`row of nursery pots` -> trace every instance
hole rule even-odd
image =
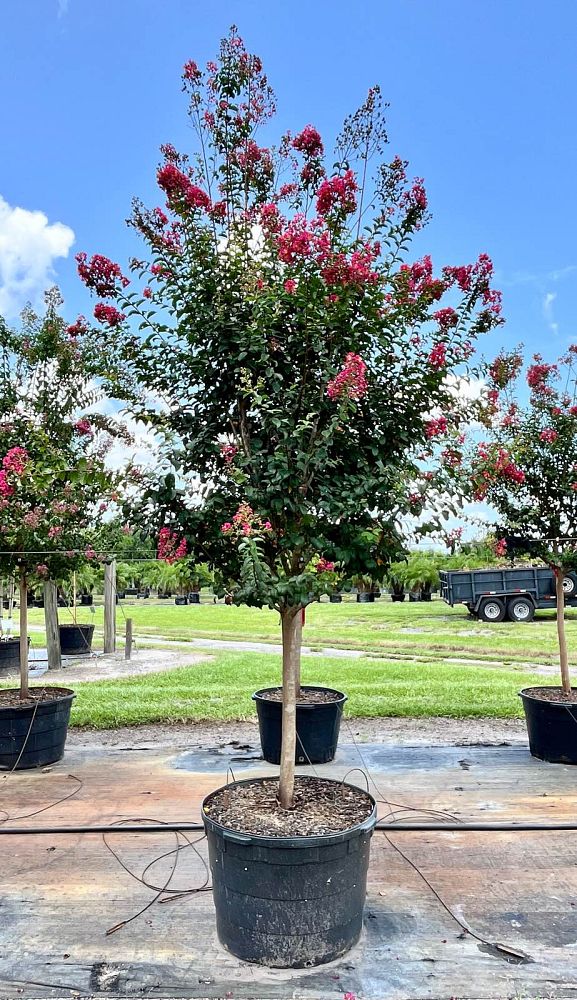
[[[327,782],[331,787],[331,797],[348,794],[359,802],[359,823],[328,835],[258,835],[227,825],[219,819],[218,799],[245,795],[250,786],[275,786],[276,778],[260,778],[234,782],[207,795],[202,805],[202,817],[207,836],[218,937],[226,949],[242,960],[280,968],[316,966],[342,956],[358,941],[362,926],[371,837],[377,820],[376,802],[368,793],[346,783],[297,775],[296,783],[312,783],[317,792]],[[48,688],[42,701],[0,708],[0,767],[14,769],[42,767],[62,758],[74,692],[67,689]],[[521,691],[527,719],[531,754],[546,761],[577,764],[577,705],[543,700],[540,688]],[[297,739],[296,764],[322,764],[334,759],[346,696],[341,692],[315,687],[302,687],[304,697],[321,692],[332,700],[324,702],[299,702],[296,715]],[[276,765],[280,761],[282,706],[277,689],[267,688],[254,693],[264,759]]]
[[[63,655],[79,655],[91,653],[94,628],[93,624],[64,624],[59,626],[60,646]],[[20,655],[20,641],[19,637],[0,638],[0,675],[13,672],[18,668]],[[27,643],[30,647],[30,637]]]

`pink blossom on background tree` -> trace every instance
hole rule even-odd
[[[428,220],[427,197],[422,179],[409,179],[405,160],[383,158],[387,140],[380,90],[372,87],[360,109],[346,119],[333,156],[326,157],[322,135],[309,123],[274,146],[259,144],[259,134],[275,114],[275,99],[258,56],[249,53],[234,28],[221,44],[219,59],[203,70],[191,60],[183,68],[183,86],[197,143],[192,156],[165,143],[156,176],[164,204],[150,208],[135,200],[130,223],[145,241],[145,258],[133,261],[129,286],[119,265],[79,255],[79,271],[89,290],[115,301],[114,314],[99,309],[99,319],[120,341],[124,331],[126,380],[133,385],[132,409],[169,438],[178,474],[202,483],[192,503],[184,503],[173,472],[147,491],[142,517],[185,535],[191,555],[214,567],[218,591],[233,594],[235,603],[276,608],[280,614],[283,640],[283,741],[280,798],[286,808],[292,803],[295,753],[295,703],[300,690],[301,610],[313,599],[360,575],[379,581],[402,549],[401,518],[440,483],[434,452],[439,442],[456,444],[466,405],[452,389],[449,376],[466,373],[475,338],[500,322],[500,295],[492,287],[492,264],[484,253],[472,264],[435,268],[430,256],[407,261],[411,238]],[[168,405],[162,414],[146,403],[151,392]]]
[[[485,426],[482,441],[470,440],[465,458],[455,476],[468,481],[474,499],[484,501],[496,509],[501,519],[495,554],[513,558],[516,552],[527,552],[541,559],[554,570],[556,583],[557,620],[562,686],[567,697],[571,691],[564,623],[564,579],[569,572],[577,568],[577,346],[573,344],[556,363],[546,363],[537,353],[525,367],[521,351],[501,352],[488,368],[488,392],[480,408],[480,417]]]

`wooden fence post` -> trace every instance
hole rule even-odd
[[[116,650],[116,561],[112,560],[110,563],[105,565],[104,588],[104,653],[114,653]]]
[[[131,658],[133,638],[133,622],[132,618],[127,618],[126,621],[125,646],[125,652],[124,656],[125,660],[130,660]]]
[[[57,586],[55,582],[51,580],[46,580],[43,585],[44,603],[44,612],[47,648],[48,669],[60,669],[62,665],[61,656],[58,615]]]

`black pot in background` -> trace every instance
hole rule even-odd
[[[15,707],[0,707],[0,767],[12,770],[26,769],[48,765],[61,759],[64,751],[72,701],[75,696],[72,690],[58,688],[54,689],[54,697],[35,704]]]
[[[420,602],[421,600],[421,593],[419,592],[409,592],[409,601],[412,602]]]
[[[330,603],[335,603],[333,604],[341,603],[342,601],[342,595],[338,594],[330,594],[329,599]]]
[[[20,641],[19,637],[11,637],[11,638],[0,640],[0,676],[11,674],[19,668],[19,657]],[[30,646],[30,638],[28,638],[28,646]]]
[[[525,713],[528,732],[530,752],[534,757],[552,763],[577,764],[577,692],[573,703],[552,702],[539,698],[538,688],[525,688],[520,693]]]
[[[80,594],[80,602],[81,606],[91,606],[93,603],[93,599],[92,594]]]
[[[185,596],[175,597],[175,605],[181,606],[188,605],[188,598]]]
[[[94,625],[90,624],[65,624],[59,626],[60,643],[62,655],[79,655],[91,653],[94,629]]]
[[[116,595],[117,599],[121,600],[125,599],[126,595],[126,592],[121,590],[117,590]]]
[[[357,603],[374,603],[375,597],[375,593],[359,592],[356,596]]]
[[[334,758],[336,752],[343,708],[348,696],[334,690],[339,699],[330,702],[320,703],[297,704],[296,715],[297,743],[294,761],[298,764],[309,764],[326,763]],[[278,690],[274,688],[260,689],[252,696],[256,704],[261,744],[264,759],[270,763],[279,765],[281,753],[282,719],[282,701],[262,697],[266,691]],[[314,686],[303,686],[302,690],[333,690]]]
[[[371,836],[376,822],[376,806],[368,819],[346,831],[324,836],[296,837],[267,837],[236,833],[213,821],[205,812],[213,793],[203,801],[202,816],[207,835],[218,936],[225,948],[241,960],[275,968],[299,968],[316,966],[340,957],[358,942],[362,927]],[[334,782],[336,795],[342,784]]]
[[[404,592],[391,592],[391,598],[392,602],[404,602],[406,596]]]
[[[421,601],[426,602],[431,602],[432,598],[432,594],[431,591],[422,591],[421,594]]]
[[[200,594],[197,592],[190,592],[188,595],[189,604],[200,604]]]

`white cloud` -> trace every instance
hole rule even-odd
[[[10,319],[16,317],[27,302],[39,304],[44,291],[54,279],[53,267],[56,259],[67,257],[75,238],[74,230],[60,222],[51,223],[43,212],[10,206],[0,195],[0,314]]]
[[[542,303],[542,307],[543,315],[552,333],[556,335],[559,329],[558,324],[554,319],[553,304],[557,296],[557,292],[547,292]]]

